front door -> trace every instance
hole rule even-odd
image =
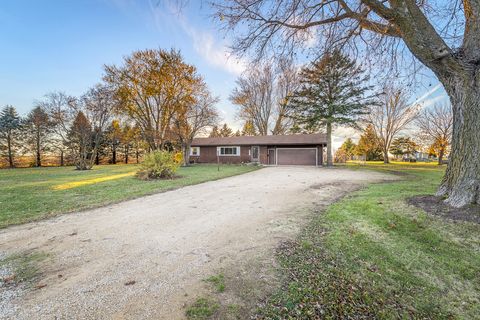
[[[276,165],[275,153],[275,149],[268,149],[268,164],[271,165]]]
[[[259,146],[252,146],[251,149],[251,161],[254,162],[258,162],[259,160]]]

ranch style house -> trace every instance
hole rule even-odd
[[[291,135],[246,136],[220,137],[195,138],[191,146],[190,155],[190,161],[194,163],[223,163],[227,164],[250,163],[257,163],[265,165],[299,165],[318,166],[323,164],[323,151],[327,144],[327,142],[325,134],[295,134]]]

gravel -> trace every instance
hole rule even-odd
[[[0,319],[180,319],[184,317],[184,305],[192,300],[203,285],[201,281],[223,266],[234,266],[248,258],[273,256],[273,249],[280,241],[292,237],[297,231],[309,208],[327,204],[351,187],[372,181],[381,181],[397,177],[375,172],[303,167],[270,167],[242,175],[205,183],[83,212],[68,214],[40,222],[11,227],[0,231],[0,252],[7,254],[28,250],[44,252],[49,255],[49,262],[41,270],[42,278],[38,280],[44,287],[23,292],[1,289]],[[337,187],[328,187],[329,182]],[[0,270],[0,276],[7,271]]]

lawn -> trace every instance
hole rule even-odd
[[[429,215],[422,210],[407,204],[406,199],[413,196],[434,193],[444,172],[444,168],[431,164],[417,164],[395,163],[388,165],[369,163],[365,165],[347,164],[353,169],[363,168],[394,172],[403,178],[399,181],[372,185],[351,194],[342,200],[332,205],[322,214],[312,215],[312,220],[295,241],[283,245],[278,251],[279,271],[283,284],[281,289],[266,300],[258,310],[257,319],[287,319],[340,318],[359,319],[372,318],[477,319],[480,312],[480,225],[466,222],[456,222]]]
[[[105,165],[95,167],[91,170],[85,171],[78,171],[71,167],[30,168],[26,169],[0,170],[0,229],[10,225],[28,222],[63,213],[96,207],[141,196],[169,190],[185,186],[245,173],[260,168],[255,166],[227,165],[221,165],[219,172],[216,165],[197,165],[179,169],[178,174],[180,178],[169,180],[145,181],[138,180],[134,175],[138,168],[136,165]]]

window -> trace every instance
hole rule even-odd
[[[200,147],[191,147],[190,150],[190,156],[200,156]]]
[[[239,156],[240,154],[240,147],[235,147],[235,146],[233,147],[218,147],[217,149],[218,155],[223,156]]]

